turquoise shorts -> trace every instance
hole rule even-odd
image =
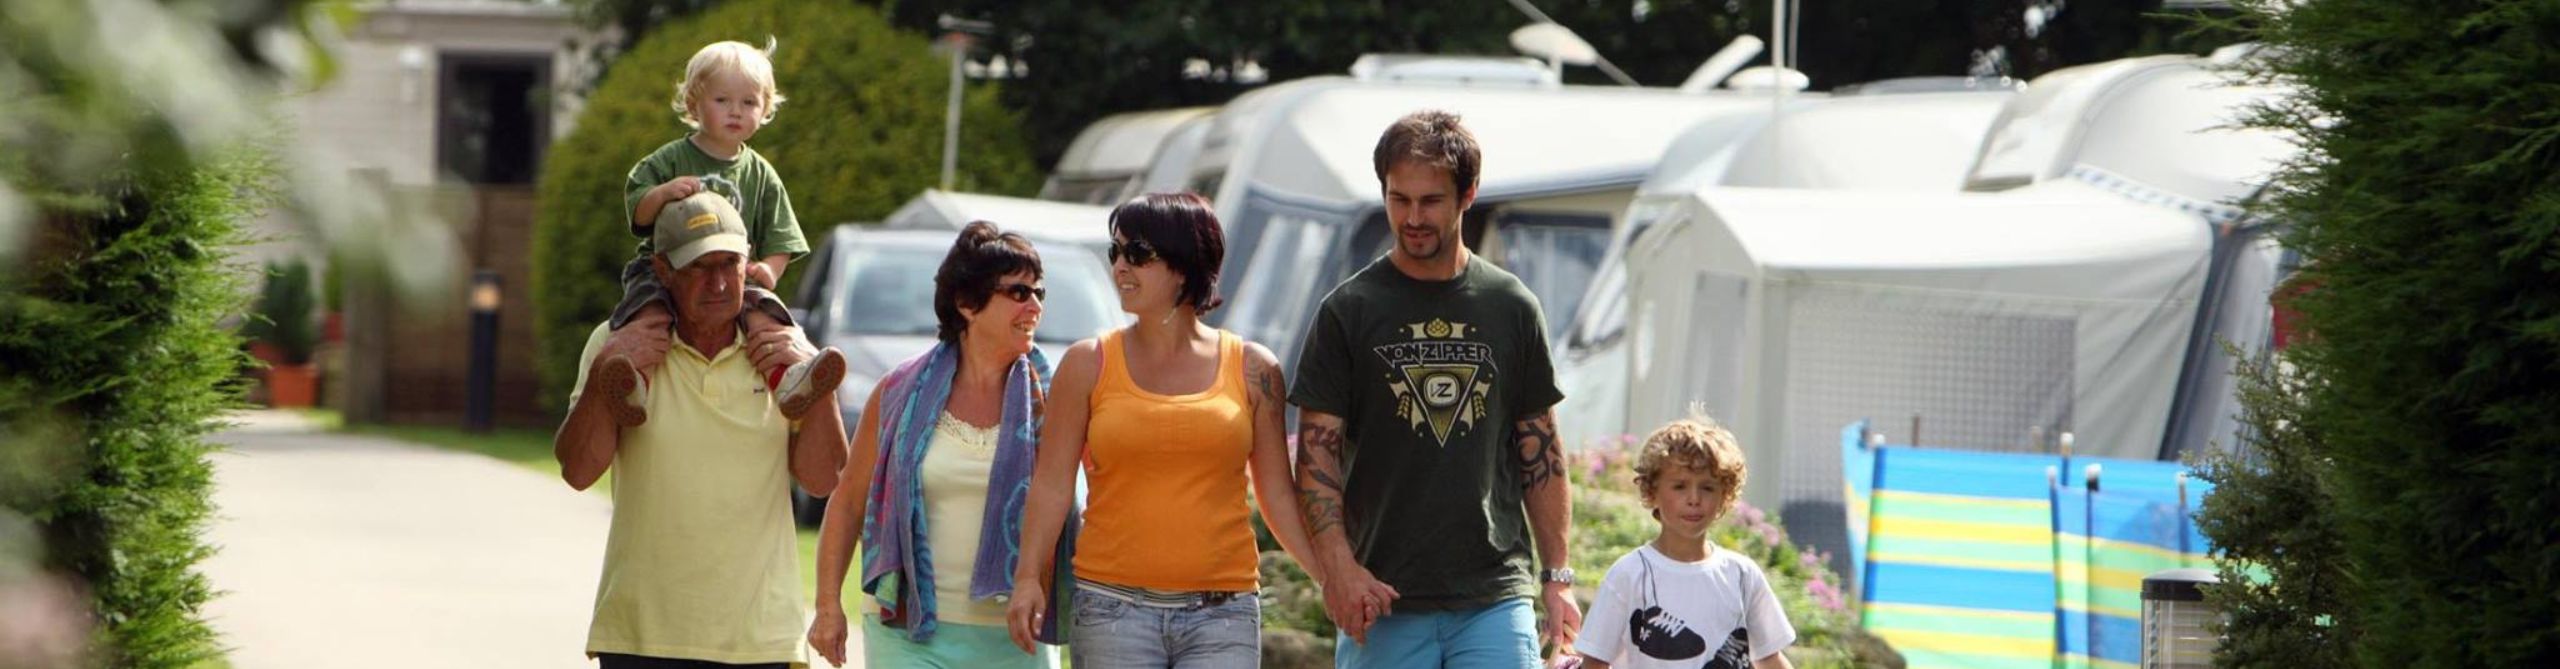
[[[1055,669],[1059,666],[1056,647],[1037,644],[1038,655],[1026,654],[1013,644],[1008,629],[998,626],[939,623],[930,641],[920,644],[908,640],[905,631],[883,625],[876,615],[864,615],[863,666],[886,669],[926,668],[931,669]]]
[[[1514,598],[1476,609],[1423,612],[1395,612],[1378,619],[1370,629],[1365,645],[1337,632],[1336,669],[1536,669],[1541,665],[1535,613],[1528,599]]]

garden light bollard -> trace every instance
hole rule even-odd
[[[496,271],[484,268],[475,271],[469,296],[470,323],[466,393],[465,428],[472,433],[484,433],[490,431],[497,361],[499,311],[502,303],[501,277]]]
[[[2203,601],[2200,585],[2219,582],[2211,569],[2181,568],[2155,572],[2145,577],[2142,584],[2142,668],[2147,669],[2181,669],[2210,667],[2218,641],[2209,628],[2209,622],[2214,613]]]

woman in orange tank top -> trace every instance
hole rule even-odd
[[[1201,197],[1187,193],[1141,195],[1111,212],[1113,274],[1122,308],[1137,317],[1136,324],[1076,343],[1064,355],[1053,384],[1026,507],[1009,621],[1016,644],[1028,652],[1054,566],[1048,558],[1058,539],[1081,464],[1090,489],[1072,564],[1077,584],[1067,636],[1074,665],[1100,667],[1257,667],[1259,654],[1258,553],[1249,520],[1248,485],[1272,533],[1293,557],[1308,555],[1282,427],[1286,398],[1283,371],[1270,349],[1200,323],[1200,315],[1220,305],[1215,289],[1224,251],[1222,227]]]

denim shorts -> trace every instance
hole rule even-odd
[[[1080,586],[1073,601],[1074,613],[1067,641],[1073,667],[1213,669],[1256,669],[1259,665],[1260,641],[1259,604],[1257,596],[1249,593],[1198,598],[1182,606],[1143,605],[1087,586]]]

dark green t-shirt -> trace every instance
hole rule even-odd
[[[647,222],[629,220],[648,191],[680,176],[719,176],[736,184],[739,192],[733,194],[714,186],[712,190],[731,197],[747,228],[754,261],[770,255],[787,254],[796,260],[810,251],[783,183],[774,168],[750,147],[743,147],[735,160],[720,160],[704,152],[688,138],[680,138],[657,149],[634,165],[628,174],[623,212],[633,234],[641,238],[637,253],[643,258],[655,252]]]
[[[1536,594],[1535,568],[1512,425],[1559,402],[1538,299],[1515,276],[1477,256],[1471,256],[1460,278],[1429,282],[1408,277],[1383,256],[1338,286],[1324,300],[1305,341],[1291,400],[1302,408],[1344,418],[1344,529],[1359,563],[1399,592],[1398,609],[1441,610],[1472,608]]]

